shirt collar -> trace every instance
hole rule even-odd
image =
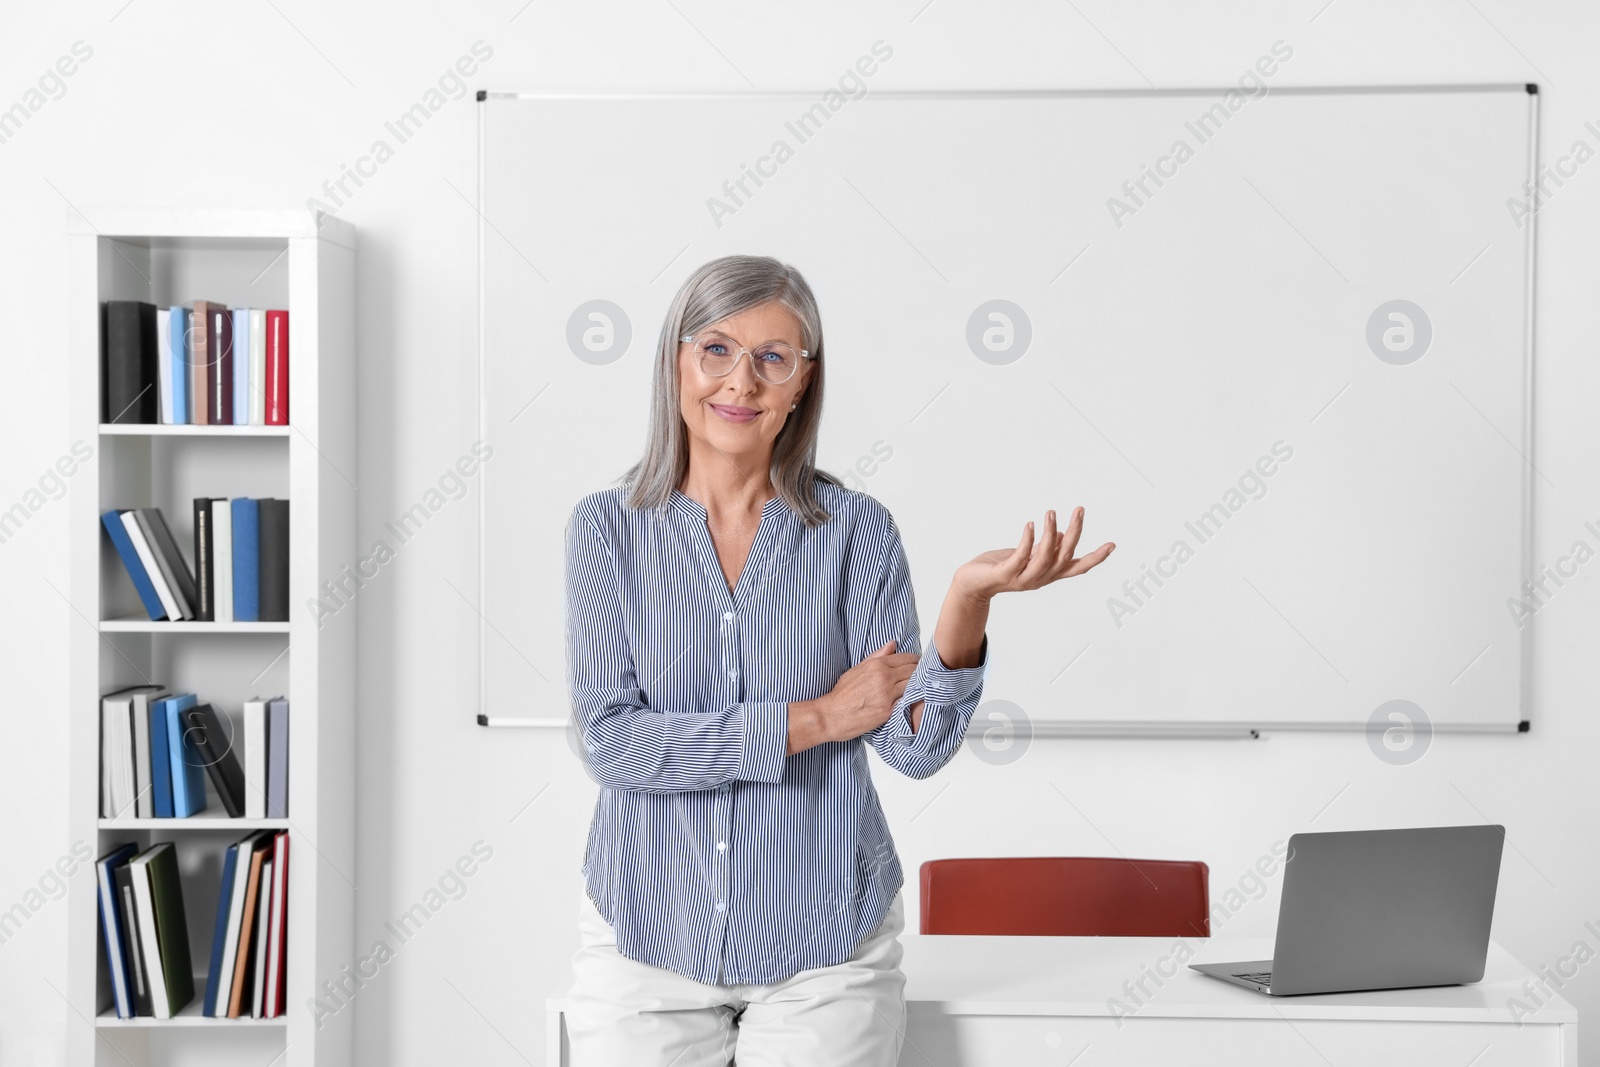
[[[670,492],[669,501],[676,510],[687,517],[703,522],[708,519],[708,512],[701,503],[674,487]],[[781,495],[776,495],[765,502],[762,513],[763,518],[787,507]]]

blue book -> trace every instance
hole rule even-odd
[[[207,807],[205,788],[205,761],[197,745],[185,728],[182,713],[196,705],[197,699],[191,692],[166,699],[162,705],[171,774],[172,817],[189,817]]]
[[[164,619],[166,615],[165,609],[120,518],[121,511],[115,509],[102,512],[101,519],[135,587],[151,621]]]
[[[217,997],[221,975],[223,956],[233,892],[233,886],[237,865],[240,843],[235,843],[226,850],[214,926],[214,932],[203,1005],[203,1015],[213,1017],[217,1015]],[[227,1016],[227,1006],[223,1005],[222,1015]]]
[[[233,611],[233,621],[259,621],[259,512],[257,500],[250,498],[236,498],[231,501],[232,516]]]
[[[173,423],[178,424],[189,424],[193,422],[189,394],[189,386],[192,373],[191,309],[184,306],[172,306],[168,320],[170,335],[171,383],[173,402]]]
[[[154,818],[173,818],[173,799],[171,769],[168,740],[169,719],[166,709],[167,704],[178,699],[177,697],[164,697],[151,701],[149,709],[151,784]]]
[[[127,923],[132,920],[132,916],[124,916],[117,902],[118,894],[113,871],[139,851],[139,846],[130,843],[118,847],[96,862],[101,927],[118,1019],[134,1017],[135,1007],[130,986],[129,942],[127,938]]]
[[[237,425],[249,424],[250,402],[250,322],[248,309],[237,308],[232,310],[233,338],[233,422]]]

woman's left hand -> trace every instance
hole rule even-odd
[[[1026,523],[1021,541],[1015,548],[986,551],[959,568],[954,577],[956,587],[974,598],[986,600],[999,593],[1037,589],[1062,579],[1085,573],[1105,560],[1115,548],[1111,541],[1081,557],[1074,556],[1082,531],[1084,508],[1076,508],[1066,530],[1057,531],[1055,510],[1048,511],[1042,536],[1036,545],[1033,538],[1033,522]]]

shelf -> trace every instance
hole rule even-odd
[[[284,818],[234,818],[227,816],[225,809],[219,807],[207,809],[196,815],[179,818],[145,818],[135,817],[101,818],[97,821],[99,829],[109,831],[163,829],[209,831],[223,830],[290,829],[289,820]]]
[[[204,436],[227,437],[261,437],[288,436],[291,430],[289,425],[235,425],[229,424],[207,425],[182,424],[99,424],[101,436]]]
[[[212,622],[151,620],[146,617],[125,617],[100,621],[98,629],[102,632],[197,633],[289,633],[291,623],[286,621],[264,622]]]
[[[288,1012],[275,1018],[220,1018],[203,1016],[205,976],[196,976],[194,980],[195,995],[192,1001],[171,1018],[161,1019],[150,1016],[137,1016],[126,1019],[117,1018],[114,1007],[96,1016],[96,1026],[103,1028],[236,1027],[282,1027],[288,1024]]]
[[[108,509],[159,507],[189,564],[194,498],[272,498],[291,502],[289,604],[317,599],[323,562],[357,558],[355,492],[348,478],[356,472],[355,231],[347,221],[294,208],[277,211],[131,208],[84,203],[72,213],[67,241],[68,440],[98,442],[67,493],[68,597],[79,613],[61,619],[68,642],[69,781],[63,785],[69,840],[86,840],[102,855],[117,843],[176,843],[194,970],[209,970],[209,954],[225,847],[249,834],[283,832],[302,838],[287,869],[289,908],[283,981],[303,996],[317,987],[319,963],[355,958],[354,887],[337,872],[355,870],[356,625],[350,620],[322,628],[295,621],[219,622],[152,620],[107,537],[101,515]],[[260,686],[284,697],[291,706],[289,799],[294,818],[230,818],[208,782],[209,808],[185,818],[139,818],[133,805],[103,819],[100,806],[101,697],[107,692],[149,677],[169,682],[171,691],[196,693],[238,725],[238,708]],[[106,300],[131,300],[168,308],[201,297],[229,306],[282,309],[290,312],[292,425],[106,423],[102,411],[101,313]],[[203,1016],[205,978],[196,976],[194,1000],[169,1019],[118,1018],[105,997],[110,979],[94,872],[66,880],[67,955],[62,1053],[51,1060],[82,1067],[118,1057],[109,1040],[133,1063],[254,1067],[341,1067],[353,1056],[348,1025],[320,1027],[309,1013],[264,1019]],[[212,1036],[228,1026],[251,1031],[231,1038]]]

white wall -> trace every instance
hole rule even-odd
[[[643,0],[604,11],[547,3],[327,6],[298,0],[235,6],[111,0],[94,5],[10,4],[0,9],[0,108],[9,107],[81,39],[94,53],[0,150],[0,321],[5,321],[5,449],[0,455],[0,509],[17,502],[73,443],[65,437],[64,217],[71,205],[299,206],[385,137],[397,150],[339,210],[359,228],[360,538],[364,546],[430,488],[474,439],[473,209],[473,103],[453,101],[403,146],[384,130],[480,40],[494,49],[472,88],[729,89],[820,87],[881,37],[896,49],[875,88],[1225,85],[1280,37],[1296,49],[1275,85],[1535,80],[1543,84],[1545,158],[1581,138],[1600,149],[1600,75],[1593,48],[1600,16],[1576,4],[1447,3],[1145,4],[968,3],[814,4],[779,14],[744,4]],[[1109,854],[1206,859],[1216,899],[1278,840],[1298,830],[1494,820],[1509,827],[1495,935],[1529,966],[1556,962],[1600,920],[1593,778],[1600,724],[1593,712],[1598,614],[1592,574],[1580,571],[1537,616],[1534,732],[1522,738],[1439,736],[1423,760],[1397,768],[1375,759],[1361,736],[1286,736],[1258,742],[1039,741],[1013,766],[994,768],[965,753],[935,779],[911,783],[878,766],[879,782],[907,871],[934,856],[1020,853]],[[475,507],[469,499],[443,509],[362,594],[357,939],[361,952],[481,838],[494,856],[355,998],[361,1063],[540,1062],[544,996],[556,990],[573,947],[579,857],[594,792],[558,736],[475,727],[475,617],[455,588],[472,591]],[[0,551],[0,630],[8,703],[0,763],[0,911],[19,901],[71,844],[65,832],[65,633],[78,622],[64,604],[66,506],[49,502]],[[1536,514],[1539,561],[1553,561],[1600,516],[1600,480],[1592,459],[1598,269],[1591,241],[1600,208],[1600,163],[1587,163],[1540,211],[1537,464],[1549,479]],[[58,1063],[66,1018],[63,907],[48,902],[0,950],[0,1063]],[[1237,913],[1226,933],[1271,933],[1278,879]],[[1590,1018],[1600,1006],[1600,964],[1586,965],[1564,990]],[[1377,537],[1372,516],[1350,515],[1350,538]],[[560,671],[560,650],[550,649],[540,669]]]

